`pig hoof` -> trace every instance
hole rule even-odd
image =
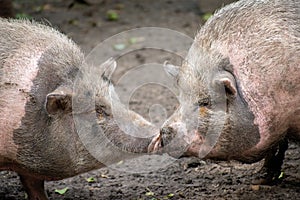
[[[262,168],[258,173],[258,175],[256,179],[252,182],[253,184],[262,185],[274,185],[279,183],[282,181],[283,175],[281,171],[281,167],[283,163],[285,152],[288,148],[288,140],[289,139],[285,138],[279,142],[278,145],[273,147],[267,154],[265,158],[264,164]]]
[[[271,172],[269,171],[268,173],[267,169],[263,168],[264,169],[261,169],[257,176],[252,182],[253,185],[275,185],[281,182],[283,177],[281,176],[281,172]]]
[[[24,175],[20,175],[20,179],[26,192],[28,195],[28,199],[31,200],[48,200],[48,199],[45,192],[44,187],[44,180],[37,179],[33,177]]]

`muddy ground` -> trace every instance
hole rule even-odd
[[[141,199],[147,200],[164,199],[300,199],[300,147],[294,143],[291,143],[283,166],[284,176],[282,183],[274,186],[251,186],[251,179],[253,174],[258,171],[262,164],[261,162],[250,165],[233,162],[221,162],[203,161],[193,158],[188,158],[177,160],[158,170],[147,172],[136,171],[133,165],[128,164],[131,173],[114,168],[108,167],[78,176],[60,181],[46,182],[46,189],[50,199],[54,200],[66,200],[73,199],[80,200],[93,199],[97,200],[118,199],[134,200]],[[132,0],[128,1],[106,0],[89,0],[91,5],[76,3],[72,5],[73,0],[33,0],[29,1],[21,0],[15,0],[16,15],[31,17],[39,21],[41,20],[59,29],[80,45],[86,54],[103,40],[123,31],[139,27],[163,27],[179,31],[193,37],[204,21],[203,15],[212,11],[217,7],[209,1],[189,0],[176,1],[172,0],[146,1]],[[153,104],[159,104],[167,110],[165,117],[170,116],[178,104],[176,96],[165,88],[157,85],[138,88],[132,96],[129,104],[130,108],[138,112],[149,119],[149,110]],[[165,59],[180,64],[180,58],[160,50],[147,50],[143,49],[124,56],[118,60],[118,68],[113,76],[114,82],[118,82],[125,72],[136,66],[150,62],[163,63]],[[16,174],[12,172],[0,172],[0,200],[20,200],[27,198]],[[117,21],[107,21],[107,11],[113,9],[119,14]],[[54,189],[62,189],[68,187],[67,193],[61,195],[56,193]],[[136,169],[142,169],[145,162],[136,162]],[[152,122],[161,124],[162,119],[153,117]],[[86,179],[91,177],[95,178],[94,182],[89,183]],[[126,166],[126,160],[118,165]],[[176,52],[184,56],[185,52]],[[127,86],[120,86],[124,91]],[[122,44],[115,51],[119,48],[123,48]]]

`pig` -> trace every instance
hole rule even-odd
[[[48,26],[35,22],[31,22],[24,20],[12,20],[0,19],[0,26],[0,152],[0,170],[11,170],[17,172],[30,200],[46,200],[47,196],[44,190],[44,181],[59,180],[102,167],[110,161],[109,164],[131,157],[147,152],[152,140],[156,140],[157,136],[150,135],[143,138],[130,136],[120,129],[113,117],[112,105],[118,106],[119,112],[128,113],[120,116],[127,116],[124,121],[149,130],[154,130],[153,125],[137,114],[120,105],[119,99],[114,98],[114,89],[109,77],[116,66],[116,62],[112,58],[98,67],[99,74],[89,74],[100,80],[94,82],[100,85],[96,88],[94,105],[90,106],[94,108],[94,119],[85,116],[84,109],[76,109],[76,113],[72,115],[74,105],[80,103],[80,98],[73,98],[76,96],[85,95],[84,89],[82,94],[78,95],[79,90],[73,87],[75,80],[82,76],[85,68],[84,55],[76,44],[58,31]],[[75,125],[75,116],[82,115],[82,119],[88,121],[90,119],[93,129],[92,135],[98,135],[102,129],[105,137],[118,149],[110,152],[109,144],[101,141],[100,145],[105,145],[107,162],[104,163],[94,157],[83,143],[78,133],[80,127]],[[89,89],[89,83],[85,83],[83,78],[83,88]],[[91,93],[87,90],[85,98],[91,98]]]
[[[300,141],[300,28],[300,5],[297,1],[291,0],[282,1],[276,0],[258,0],[254,1],[242,0],[224,7],[213,15],[200,29],[181,67],[166,64],[165,69],[176,79],[180,93],[178,97],[180,105],[173,115],[165,122],[161,130],[161,134],[153,150],[166,152],[175,157],[188,156],[195,156],[205,159],[228,160],[236,160],[245,163],[253,163],[264,159],[263,167],[255,177],[252,184],[274,184],[278,181],[289,139]]]

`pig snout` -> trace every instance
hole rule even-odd
[[[163,152],[164,151],[163,148],[169,144],[175,136],[173,128],[169,127],[163,127],[158,135],[153,138],[151,143],[148,148],[148,152],[153,153],[158,153],[158,154]]]
[[[174,129],[171,127],[163,127],[161,130],[161,140],[162,146],[167,146],[172,140],[172,138],[173,140],[175,136],[174,132],[175,133]]]
[[[203,139],[201,135],[197,132],[199,131],[188,131],[184,125],[184,124],[179,123],[175,123],[167,126],[165,126],[160,130],[160,134],[155,143],[157,148],[153,151],[159,152],[166,153],[175,158],[178,158],[188,156],[194,156],[198,157],[201,146],[202,142],[203,144]]]

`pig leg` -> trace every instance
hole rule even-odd
[[[281,167],[283,163],[285,152],[288,148],[288,142],[287,138],[285,138],[279,142],[279,144],[272,148],[265,158],[264,164],[262,168],[258,173],[258,177],[253,181],[253,184],[263,185],[267,185],[274,184],[279,181],[279,176],[281,172]]]
[[[48,199],[45,193],[44,186],[44,180],[38,179],[35,178],[30,176],[20,175],[20,179],[26,192],[28,195],[28,199],[31,200],[48,200]]]

